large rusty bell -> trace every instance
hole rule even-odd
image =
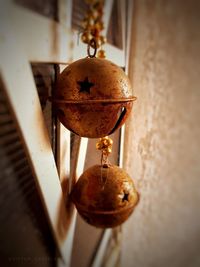
[[[115,227],[121,224],[126,221],[133,211],[139,199],[139,196],[135,188],[132,180],[126,172],[122,169],[117,166],[113,165],[95,165],[84,172],[80,177],[78,181],[74,187],[71,194],[72,199],[79,213],[86,222],[94,226],[102,228],[110,228]]]
[[[78,135],[83,137],[94,138],[102,137],[111,134],[123,124],[131,111],[133,100],[137,99],[131,95],[130,82],[123,70],[116,65],[109,61],[104,59],[93,57],[88,57],[74,62],[67,67],[65,69],[58,78],[55,93],[52,100],[55,104],[58,117],[62,124],[67,128]]]

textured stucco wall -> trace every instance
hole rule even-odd
[[[136,0],[134,8],[134,15],[130,74],[132,81],[134,93],[138,98],[131,117],[127,126],[126,138],[125,165],[126,170],[132,175],[141,194],[141,200],[135,212],[123,228],[122,257],[122,266],[131,267],[200,267],[200,261],[200,1],[154,0]]]

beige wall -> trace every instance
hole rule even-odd
[[[150,1],[144,0],[135,0],[131,64],[131,73],[134,93],[138,98],[131,118],[129,122],[126,137],[125,167],[135,180],[141,195],[141,200],[132,217],[123,227],[122,266],[131,267],[200,267],[200,1],[154,0]]]

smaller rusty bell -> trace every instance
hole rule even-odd
[[[86,222],[94,226],[102,228],[110,228],[115,227],[121,224],[126,221],[133,211],[139,199],[139,195],[136,190],[133,182],[129,175],[122,169],[117,166],[113,165],[106,165],[96,165],[86,170],[80,177],[73,190],[72,189],[71,197],[79,213]]]
[[[54,96],[52,98],[59,119],[64,126],[81,137],[96,138],[105,136],[111,134],[123,124],[130,113],[133,102],[136,98],[132,96],[130,82],[123,70],[108,60],[92,57],[88,57],[83,59],[78,60],[71,64],[59,75]]]

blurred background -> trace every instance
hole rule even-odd
[[[98,229],[86,224],[76,213],[67,196],[73,183],[85,169],[99,162],[101,157],[95,148],[96,140],[81,138],[63,128],[57,119],[54,109],[48,99],[52,94],[57,77],[62,70],[73,61],[86,56],[87,47],[80,42],[81,22],[86,11],[86,1],[76,0],[51,0],[39,1],[25,0],[5,1],[1,0],[0,5],[0,130],[0,210],[0,256],[1,266],[38,266],[97,267],[200,267],[200,259],[200,117],[200,2],[196,0],[147,0],[105,1],[104,8],[105,35],[108,39],[105,48],[107,58],[123,68],[131,80],[133,95],[137,96],[131,115],[124,127],[111,136],[114,142],[113,151],[110,161],[124,168],[134,180],[136,187],[140,194],[140,202],[128,221],[115,229]]]

